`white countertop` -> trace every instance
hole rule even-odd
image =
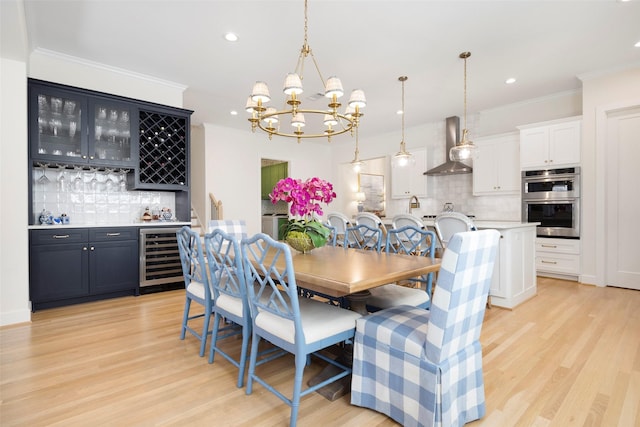
[[[53,229],[76,228],[101,228],[124,227],[181,227],[185,225],[191,225],[191,222],[169,221],[151,221],[149,222],[116,223],[94,224],[78,224],[74,223],[65,225],[29,225],[27,229]]]
[[[518,221],[489,220],[480,220],[472,219],[475,226],[479,229],[507,229],[527,227],[535,227],[541,223],[525,223]],[[425,226],[434,227],[434,219],[422,219]],[[386,218],[382,220],[386,226],[390,226],[392,223],[392,218]]]

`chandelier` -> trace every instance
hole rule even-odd
[[[338,77],[332,76],[325,83],[314,55],[307,41],[308,24],[307,11],[307,0],[305,0],[304,15],[304,41],[298,59],[295,71],[286,76],[283,89],[286,104],[280,110],[266,105],[271,99],[267,84],[262,81],[258,81],[254,84],[252,92],[247,101],[245,110],[251,114],[250,121],[253,133],[258,128],[268,133],[270,139],[275,135],[286,137],[296,137],[299,144],[302,138],[317,138],[326,137],[329,143],[332,136],[342,134],[357,129],[360,117],[364,114],[359,110],[366,106],[366,100],[363,90],[357,89],[352,91],[346,110],[342,113],[337,110],[342,106],[338,100],[344,93],[341,81]],[[300,94],[303,94],[304,64],[309,55],[324,87],[324,95],[329,101],[327,110],[307,109],[301,106]],[[287,130],[286,126],[281,126],[281,122],[284,117],[289,117],[291,129]],[[308,131],[307,120],[317,128]]]
[[[467,115],[467,59],[471,56],[471,52],[463,52],[458,56],[464,60],[464,128],[462,132],[462,136],[461,141],[451,148],[449,154],[451,161],[460,161],[467,160],[471,157],[472,153],[475,149],[475,146],[472,141],[468,140]]]
[[[402,76],[398,78],[402,85],[402,108],[401,113],[402,117],[401,122],[401,128],[402,130],[400,146],[400,151],[394,155],[394,161],[398,166],[403,167],[407,165],[411,157],[411,153],[407,152],[404,139],[404,125],[405,121],[404,119],[405,115],[404,96],[404,87],[405,81],[409,78],[406,76]]]

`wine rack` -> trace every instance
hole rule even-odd
[[[139,141],[139,184],[145,184],[179,186],[186,186],[188,177],[187,158],[187,118],[140,110],[139,117],[139,126],[140,130]]]

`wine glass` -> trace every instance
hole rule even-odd
[[[99,182],[97,178],[97,169],[93,169],[92,172],[93,170],[94,175],[90,182],[90,187],[91,191],[96,191]]]
[[[43,164],[38,165],[42,168],[42,176],[38,178],[37,182],[44,185],[48,184],[50,181],[48,177],[46,175],[46,169],[47,165]]]
[[[66,188],[66,176],[65,178],[66,173],[63,168],[63,170],[60,173],[57,180],[59,191],[64,192]]]
[[[81,174],[81,168],[79,167],[75,167],[76,175],[73,182],[73,188],[75,192],[81,192],[83,188],[83,180]]]
[[[121,192],[125,192],[127,188],[126,187],[126,175],[128,171],[126,170],[122,170],[121,173],[119,185],[119,188]]]
[[[114,189],[115,183],[111,177],[111,173],[113,173],[113,169],[105,169],[105,173],[107,176],[107,178],[105,182],[107,191],[110,192]]]

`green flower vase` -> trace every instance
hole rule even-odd
[[[310,252],[315,247],[311,238],[309,235],[301,233],[295,233],[295,236],[292,236],[291,233],[285,238],[285,242],[289,244],[292,248],[304,254]]]

